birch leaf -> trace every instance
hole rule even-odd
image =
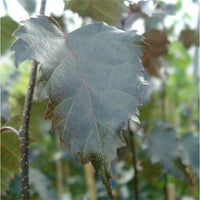
[[[17,23],[8,16],[5,16],[0,19],[1,21],[1,28],[2,26],[1,33],[1,52],[2,54],[6,53],[6,52],[11,44],[12,44],[12,36],[11,36],[13,31],[17,28]]]
[[[110,164],[117,156],[115,150],[125,145],[124,141],[120,132],[116,132],[120,124],[133,115],[138,114],[137,106],[141,104],[142,89],[144,84],[141,72],[143,69],[139,59],[143,50],[139,47],[143,39],[133,31],[129,32],[124,32],[103,23],[97,23],[86,26],[75,31],[67,35],[60,31],[58,27],[44,16],[40,16],[23,22],[23,25],[13,34],[18,38],[12,47],[15,52],[15,61],[17,66],[26,59],[36,59],[41,65],[40,69],[42,74],[39,82],[39,95],[41,99],[46,97],[50,98],[45,116],[46,119],[50,119],[52,123],[52,131],[58,134],[62,144],[70,144],[73,153],[78,155],[83,164],[91,162],[96,170],[100,175],[109,195],[112,197],[109,178],[111,177]]]

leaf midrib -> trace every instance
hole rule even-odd
[[[76,54],[71,45],[68,39],[68,37],[65,33],[65,37],[64,37],[74,58],[77,66],[79,70],[79,75],[80,73],[81,80],[86,90],[88,98],[90,105],[91,110],[92,112],[92,116],[94,121],[96,132],[97,132],[98,140],[100,148],[100,152],[103,159],[104,159],[103,149],[102,148],[100,134],[97,123],[97,121],[95,113],[93,106],[93,105],[90,95],[89,89],[83,73],[78,59]]]

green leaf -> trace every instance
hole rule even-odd
[[[16,135],[7,130],[1,134],[1,181],[2,181],[1,185],[1,189],[3,196],[5,193],[9,188],[10,182],[14,176],[15,174],[19,172],[21,168],[20,161],[20,142]],[[45,108],[47,101],[41,101],[43,102],[35,103],[35,101],[32,105],[32,110],[30,122],[30,143],[33,143],[37,141],[38,137],[39,136],[43,133],[45,134],[49,129],[48,122],[43,119],[43,115],[41,115],[45,112]],[[17,130],[19,130],[21,124],[22,118],[21,116],[16,116],[14,117],[4,124],[4,126],[10,126],[16,129]],[[18,101],[18,107],[22,106],[23,101]]]
[[[153,178],[158,177],[161,175],[161,168],[160,163],[156,163],[152,164],[152,163],[148,158],[144,158],[146,159],[143,159],[141,163],[142,169],[142,174],[150,181],[154,180],[153,179]]]
[[[48,18],[50,22],[51,20],[54,24],[55,22],[57,26],[58,25],[62,31],[66,31],[66,21],[64,15],[58,16],[52,15]]]
[[[1,53],[3,54],[7,51],[13,40],[12,34],[13,32],[17,27],[17,23],[10,18],[9,16],[6,16],[1,18],[1,28],[2,26],[1,33]]]
[[[143,144],[147,150],[147,152],[151,159],[152,163],[156,163],[160,162],[162,164],[164,171],[172,174],[185,180],[187,180],[186,174],[181,165],[181,169],[179,166],[179,161],[180,155],[179,151],[180,145],[178,140],[176,131],[169,125],[163,123],[157,125],[154,129],[147,134],[145,134],[143,139],[144,139]]]
[[[32,105],[32,109],[30,119],[30,136],[36,139],[36,141],[42,137],[50,131],[50,123],[49,121],[45,121],[44,117],[45,109],[46,111],[46,106],[48,101],[46,100],[39,102],[33,102]]]
[[[40,99],[48,96],[49,100],[48,107],[44,118],[52,120],[52,131],[57,133],[62,144],[71,144],[72,152],[78,155],[82,163],[88,163],[90,160],[97,172],[99,172],[108,192],[111,197],[111,192],[109,178],[111,177],[110,164],[116,157],[116,149],[125,145],[121,133],[116,133],[118,126],[127,118],[138,113],[137,106],[141,104],[141,94],[144,81],[141,81],[142,76],[141,72],[142,68],[139,59],[142,52],[140,48],[136,44],[141,43],[142,38],[133,31],[129,32],[124,32],[102,23],[96,23],[77,30],[65,36],[59,29],[44,16],[36,17],[23,22],[24,26],[20,27],[14,34],[19,38],[12,47],[16,54],[16,66],[26,59],[35,59],[41,63],[40,69],[42,73],[39,86],[40,90]]]
[[[77,12],[81,17],[91,17],[91,18],[96,20],[97,21],[103,21],[109,24],[113,24],[117,22],[117,21],[121,16],[121,15],[126,9],[123,3],[123,0],[67,0],[65,8],[67,9],[71,9],[73,12]]]
[[[10,182],[14,176],[14,174],[18,173],[20,170],[20,143],[19,139],[15,134],[10,132],[11,131],[3,131],[3,133],[1,133],[1,191],[3,196],[9,188]],[[21,120],[21,117],[17,116],[13,118],[10,121],[5,124],[5,126],[11,126],[17,130],[19,129]]]

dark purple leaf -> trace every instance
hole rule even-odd
[[[40,69],[42,74],[39,82],[40,98],[48,97],[49,101],[46,113],[45,118],[52,120],[52,131],[58,134],[62,144],[71,144],[71,149],[74,154],[78,154],[82,163],[86,163],[91,162],[96,170],[100,174],[110,196],[111,192],[109,179],[111,176],[110,167],[110,163],[117,157],[116,150],[125,145],[124,141],[120,132],[116,132],[119,125],[129,117],[138,114],[137,106],[141,104],[141,97],[143,84],[141,70],[143,69],[139,59],[141,55],[142,51],[138,45],[142,43],[142,38],[133,31],[129,32],[124,32],[103,23],[95,23],[77,30],[67,35],[61,32],[57,26],[49,21],[46,16],[40,16],[23,22],[24,25],[19,28],[14,35],[18,38],[12,47],[16,55],[16,66],[27,59],[36,59],[41,65]]]

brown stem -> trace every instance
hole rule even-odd
[[[19,133],[20,137],[21,147],[21,170],[22,168],[21,178],[22,186],[21,184],[22,194],[22,200],[29,200],[29,164],[28,159],[29,153],[28,148],[29,150],[29,127],[30,115],[31,107],[33,96],[35,86],[36,78],[37,71],[38,65],[36,61],[33,61],[33,66],[31,70],[30,78],[28,86],[28,89],[25,101],[23,112],[23,116],[21,129]]]
[[[23,111],[23,116],[21,129],[19,133],[21,145],[21,170],[22,168],[21,177],[21,190],[22,200],[29,200],[29,163],[28,159],[29,153],[29,126],[30,118],[31,106],[33,98],[34,91],[35,87],[38,64],[35,60],[33,60],[33,64],[30,75],[27,93],[25,100]],[[41,5],[40,14],[43,15],[44,15],[45,11],[46,0],[42,0]]]
[[[15,128],[8,126],[4,126],[6,127],[2,127],[0,130],[0,133],[3,133],[3,131],[8,130],[15,134],[18,138],[19,137],[19,133]]]
[[[131,129],[130,128],[130,120],[128,120],[127,127],[128,125],[128,130],[130,137],[130,143],[132,154],[132,162],[135,174],[134,177],[133,182],[134,186],[135,198],[137,200],[139,200],[139,196],[138,181],[138,176],[137,165],[136,167],[137,161],[135,148],[134,139],[134,135]]]

